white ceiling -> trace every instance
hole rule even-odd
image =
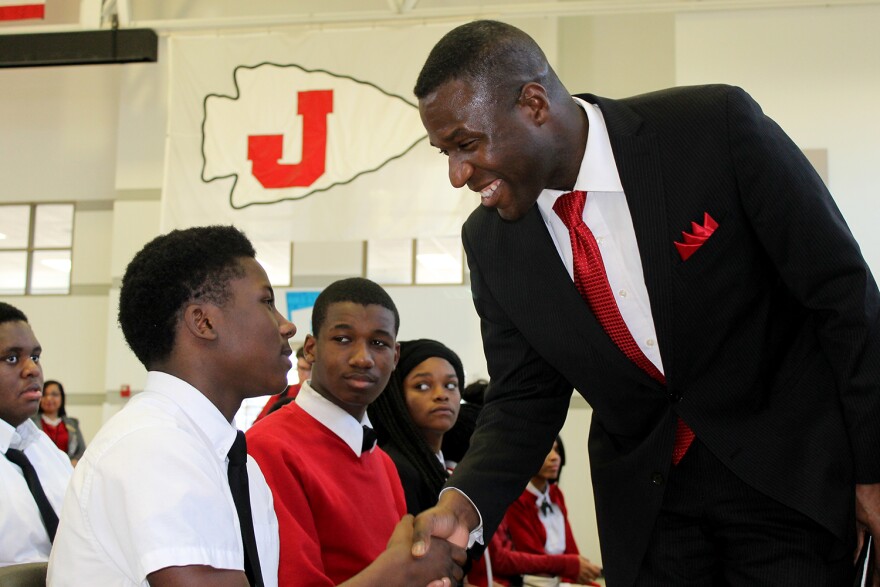
[[[152,28],[160,32],[208,29],[272,28],[285,26],[346,25],[365,23],[421,22],[478,18],[501,18],[666,12],[682,12],[879,4],[880,0],[560,0],[543,2],[528,0],[249,0],[81,0],[78,4],[70,0],[46,0],[46,19],[42,21],[0,25],[0,33],[110,28],[112,15],[117,15],[119,26]]]

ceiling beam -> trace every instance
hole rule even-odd
[[[651,13],[680,13],[814,7],[834,7],[868,5],[880,5],[880,0],[585,0],[512,3],[489,3],[433,8],[417,7],[417,0],[387,0],[390,11],[371,10],[297,13],[282,15],[273,14],[209,18],[179,18],[138,21],[132,14],[128,26],[153,29],[161,34],[190,31],[263,30],[299,26],[344,26],[458,21],[485,18],[553,17]],[[0,29],[0,34],[82,30],[74,25],[48,26],[35,25]]]

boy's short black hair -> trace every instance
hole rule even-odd
[[[0,324],[8,322],[17,321],[28,322],[26,315],[19,309],[5,302],[0,302]]]
[[[336,281],[331,284],[320,293],[315,301],[312,313],[312,335],[317,337],[327,315],[328,308],[332,303],[350,302],[365,306],[372,305],[379,305],[391,311],[394,317],[395,336],[399,330],[400,320],[398,311],[390,296],[381,286],[370,280],[359,277],[354,277]]]
[[[229,298],[228,283],[233,279],[243,277],[244,271],[239,259],[246,257],[255,258],[255,250],[246,236],[233,226],[205,226],[173,231],[155,238],[141,249],[129,264],[122,279],[119,304],[118,320],[128,345],[148,370],[157,362],[169,357],[174,347],[176,323],[185,304],[193,299],[223,305]]]

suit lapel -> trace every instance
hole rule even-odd
[[[537,206],[533,206],[524,218],[517,222],[507,223],[498,219],[500,231],[498,244],[502,250],[511,252],[510,258],[520,260],[510,266],[515,273],[513,281],[530,288],[529,284],[535,284],[546,292],[536,296],[522,291],[515,295],[527,305],[522,308],[529,316],[541,317],[540,323],[535,326],[543,332],[557,332],[576,345],[591,346],[619,373],[623,373],[645,385],[658,385],[655,381],[624,355],[603,329],[576,288],[559,255]],[[573,371],[584,367],[580,364],[571,366]],[[552,317],[550,322],[544,321],[547,316]]]
[[[658,144],[654,134],[638,132],[642,124],[641,118],[621,103],[590,96],[589,101],[598,104],[603,114],[609,134],[613,153],[632,219],[651,308],[667,381],[671,381],[674,348],[667,336],[673,323],[673,307],[671,301],[672,257],[673,246],[667,232],[667,217]]]

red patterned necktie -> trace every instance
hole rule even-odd
[[[553,209],[569,230],[572,250],[574,283],[581,295],[587,302],[602,327],[613,341],[628,358],[654,379],[664,385],[666,384],[665,376],[659,370],[642,352],[625,323],[621,315],[606,275],[602,258],[596,239],[583,220],[583,212],[586,199],[586,191],[573,191],[562,195],[556,200]],[[677,465],[694,439],[694,434],[687,425],[679,417],[676,427],[672,462]]]

